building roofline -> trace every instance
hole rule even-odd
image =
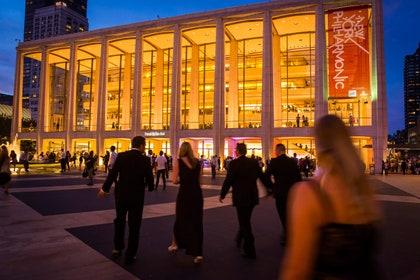
[[[241,13],[262,12],[266,10],[286,8],[301,8],[323,4],[323,5],[346,6],[370,4],[372,0],[286,0],[270,0],[273,2],[263,2],[207,11],[191,13],[151,20],[144,21],[109,27],[83,32],[67,34],[38,40],[25,41],[18,44],[16,50],[23,50],[41,46],[49,45],[68,41],[92,39],[96,37],[109,36],[141,30],[145,30],[158,27],[164,27],[170,25],[182,24],[188,22],[205,19],[212,20],[227,17]]]

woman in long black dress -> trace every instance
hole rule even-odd
[[[191,146],[188,142],[183,142],[180,148],[179,153],[178,164],[174,166],[173,179],[173,183],[180,183],[176,204],[176,219],[174,228],[172,244],[168,248],[168,252],[175,252],[179,249],[185,249],[187,255],[193,256],[193,262],[197,264],[203,261],[202,253],[203,233],[203,198],[200,183],[200,174],[201,168],[198,159],[193,156],[193,152]]]

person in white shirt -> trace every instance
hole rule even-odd
[[[111,146],[110,149],[111,151],[108,164],[108,168],[109,170],[113,168],[113,166],[115,163],[117,157],[117,153],[115,152],[116,148],[115,146]]]
[[[155,190],[159,189],[158,188],[160,176],[162,176],[163,180],[163,190],[167,189],[166,188],[166,168],[167,160],[165,156],[163,155],[163,151],[160,151],[159,155],[156,160],[156,168],[157,170]]]

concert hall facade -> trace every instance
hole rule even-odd
[[[385,79],[384,69],[382,0],[335,1],[319,0],[288,0],[256,4],[161,19],[20,43],[17,48],[14,101],[14,115],[11,138],[18,151],[23,141],[34,143],[37,153],[65,149],[72,153],[92,150],[101,155],[114,144],[119,152],[129,149],[131,138],[136,135],[146,136],[147,148],[157,153],[161,150],[173,155],[182,141],[190,141],[197,155],[226,157],[233,154],[236,143],[246,142],[250,154],[271,158],[276,143],[285,143],[289,155],[295,153],[300,157],[316,155],[313,126],[316,120],[326,114],[336,114],[349,126],[354,144],[367,166],[375,163],[376,171],[380,170],[387,143],[387,125]],[[38,107],[32,114],[32,119],[24,118],[22,112],[28,109],[28,96],[22,96],[25,77],[23,66],[25,59],[37,60],[41,67],[39,75],[31,78],[30,83],[39,84]]]

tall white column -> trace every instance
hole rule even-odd
[[[71,151],[71,142],[72,138],[71,136],[74,129],[73,125],[75,124],[74,117],[74,107],[75,109],[74,103],[76,92],[76,76],[77,78],[76,69],[77,69],[76,64],[76,56],[77,48],[75,43],[73,40],[70,47],[70,58],[69,73],[67,98],[66,111],[65,118],[66,116],[65,125],[66,133],[65,148],[67,151]]]
[[[316,9],[316,27],[315,64],[315,120],[319,119],[319,118],[328,113],[327,81],[326,72],[326,40],[325,21],[324,8],[322,4],[319,4]]]
[[[49,93],[48,95],[49,90],[47,82],[49,71],[48,67],[49,67],[47,50],[45,47],[42,49],[41,62],[40,85],[39,87],[38,110],[38,118],[39,126],[37,130],[37,144],[36,144],[38,154],[42,148],[42,133],[48,131],[45,125],[49,117],[49,111],[47,107],[49,102]]]
[[[138,135],[140,131],[141,127],[141,120],[140,111],[141,107],[142,77],[142,34],[137,30],[136,35],[135,51],[134,78],[134,87],[133,91],[132,110],[132,128],[133,136]]]
[[[277,34],[273,34],[273,55],[272,53],[273,60],[273,99],[274,127],[281,127],[282,110],[281,87],[281,59],[280,52],[281,54],[280,45],[280,36]]]
[[[214,136],[213,140],[214,150],[219,156],[223,157],[224,153],[224,136],[223,132],[225,127],[225,100],[224,96],[225,90],[225,83],[224,79],[225,69],[225,56],[224,52],[225,44],[225,33],[223,19],[219,17],[216,22],[216,38],[215,61],[215,76],[214,97],[213,120],[214,125],[213,128]]]
[[[174,29],[173,59],[172,80],[171,91],[171,95],[170,134],[170,141],[171,155],[176,159],[179,143],[179,138],[178,133],[180,126],[179,122],[180,120],[180,95],[181,61],[181,33],[179,25],[176,25]]]
[[[388,128],[387,121],[387,103],[385,81],[384,51],[383,48],[383,14],[382,1],[374,0],[372,3],[372,18],[373,22],[372,27],[372,56],[372,68],[371,75],[372,79],[371,87],[373,100],[372,103],[372,126],[373,130],[376,135],[373,140],[375,170],[376,174],[381,172],[381,162],[384,158],[386,153]],[[377,97],[375,101],[375,96]]]
[[[238,43],[233,37],[230,41],[229,67],[229,92],[227,93],[228,115],[228,122],[227,124],[228,128],[238,128],[239,114],[239,102],[238,97],[239,99],[238,74]]]
[[[15,72],[14,90],[13,101],[13,115],[11,129],[10,142],[14,145],[18,144],[14,142],[17,132],[21,131],[22,118],[23,114],[22,105],[22,88],[23,82],[22,84],[23,76],[23,55],[21,51],[17,51],[16,55]],[[14,147],[15,149],[18,147]]]
[[[121,106],[121,111],[122,117],[120,121],[120,126],[122,130],[127,130],[131,129],[131,122],[130,124],[131,116],[130,114],[131,110],[131,95],[132,61],[132,53],[125,53],[124,56],[124,70],[123,68],[124,78],[122,92],[122,96],[120,101],[122,105]]]
[[[191,78],[190,83],[191,89],[189,95],[189,113],[188,124],[190,129],[199,129],[199,87],[200,71],[199,66],[200,68],[199,57],[199,46],[193,43],[192,48],[192,53],[191,74]]]
[[[162,129],[163,117],[163,101],[164,95],[163,97],[164,91],[164,52],[161,48],[157,50],[156,67],[156,78],[155,89],[154,104],[154,108],[153,129]]]
[[[96,145],[97,149],[96,153],[103,153],[104,146],[104,142],[103,135],[105,129],[106,111],[107,82],[107,75],[108,53],[108,41],[106,37],[103,37],[101,41],[101,53],[100,64],[98,70],[100,71],[99,76],[99,95],[97,123]]]
[[[262,144],[263,156],[266,160],[270,158],[272,147],[273,114],[273,43],[272,26],[271,13],[267,10],[264,15],[263,26],[263,66],[262,95],[262,128],[264,131],[264,136],[262,140]]]

